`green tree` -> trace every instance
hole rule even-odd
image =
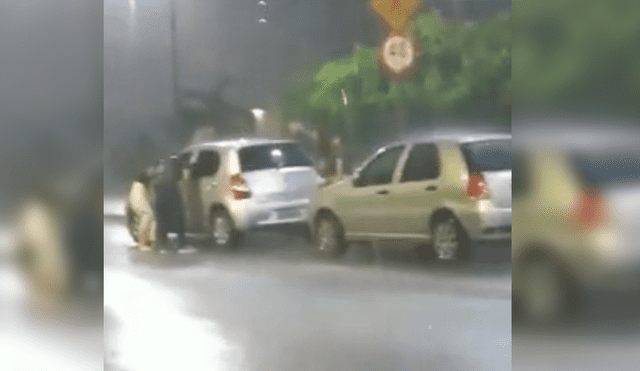
[[[558,1],[544,0],[533,2],[513,0],[515,22],[518,26],[514,43],[515,50],[513,64],[515,68],[516,95],[528,101],[538,101],[566,108],[582,108],[586,106],[617,111],[621,109],[640,115],[640,21],[640,2],[628,0],[597,1],[593,0],[570,0]]]
[[[337,60],[327,62],[315,69],[313,74],[297,84],[291,84],[282,95],[281,103],[285,119],[302,119],[301,112],[305,112],[305,119],[324,125],[330,130],[348,137],[352,134],[351,140],[387,134],[397,129],[387,120],[402,120],[404,110],[414,110],[461,117],[474,117],[483,116],[487,119],[500,119],[510,125],[511,57],[511,24],[509,15],[502,14],[470,24],[445,21],[434,12],[429,11],[416,15],[411,31],[415,38],[418,53],[415,79],[408,81],[391,81],[380,71],[374,48],[361,48]]]

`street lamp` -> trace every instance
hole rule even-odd
[[[262,121],[266,112],[265,110],[259,108],[255,108],[251,110],[251,111],[254,116],[255,119],[259,121]]]
[[[263,14],[261,15],[259,19],[259,23],[267,23],[266,16],[266,15],[268,11],[268,4],[266,3],[267,2],[262,0],[258,2],[258,7],[259,5],[260,10]]]
[[[255,119],[256,125],[256,131],[260,134],[264,134],[265,127],[264,122],[266,111],[262,109],[258,108],[252,108],[251,111]]]
[[[134,14],[136,10],[136,0],[129,0],[128,2],[129,6],[130,14]]]

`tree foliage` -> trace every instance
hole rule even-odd
[[[640,2],[629,0],[598,1],[594,0],[568,0],[560,1],[542,0],[534,2],[513,0],[514,20],[518,26],[514,43],[515,53],[513,63],[516,70],[516,94],[528,101],[538,101],[566,108],[592,106],[599,110],[605,107],[628,110],[640,115],[640,6]]]
[[[511,24],[509,15],[499,15],[470,24],[445,20],[432,11],[417,14],[410,29],[414,37],[418,54],[415,78],[408,81],[390,80],[381,70],[376,59],[375,48],[356,49],[349,55],[327,62],[313,70],[308,77],[288,86],[281,96],[281,107],[284,120],[300,119],[318,124],[344,135],[349,133],[348,126],[353,125],[353,135],[358,138],[378,135],[393,129],[388,120],[395,120],[392,112],[398,107],[404,107],[410,112],[419,112],[421,118],[428,114],[439,114],[491,119],[501,119],[510,124],[511,34]]]

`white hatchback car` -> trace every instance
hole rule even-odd
[[[216,246],[236,246],[244,232],[255,227],[272,225],[297,224],[306,228],[310,214],[309,209],[311,196],[322,182],[311,161],[299,147],[298,142],[286,140],[251,139],[235,140],[203,143],[187,147],[179,156],[178,161],[183,173],[181,184],[186,211],[187,233],[210,233]]]
[[[395,143],[382,148],[369,158],[354,175],[320,189],[313,202],[313,216],[311,227],[315,234],[316,249],[322,254],[332,257],[343,254],[349,241],[393,240],[410,240],[432,246],[425,255],[443,260],[470,258],[472,241],[507,240],[511,238],[511,134],[500,134],[473,137],[436,138]]]

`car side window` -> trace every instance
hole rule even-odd
[[[390,148],[377,155],[362,171],[360,175],[360,184],[363,186],[382,185],[391,183],[399,158],[404,150],[404,146],[399,146]]]
[[[411,150],[407,161],[404,167],[401,182],[422,181],[436,179],[440,176],[440,160],[437,146],[433,143],[425,143],[423,144],[416,144]]]
[[[220,158],[219,154],[215,151],[211,150],[203,150],[198,153],[198,157],[196,165],[197,171],[197,175],[201,177],[206,177],[215,175],[217,173],[220,163]]]

